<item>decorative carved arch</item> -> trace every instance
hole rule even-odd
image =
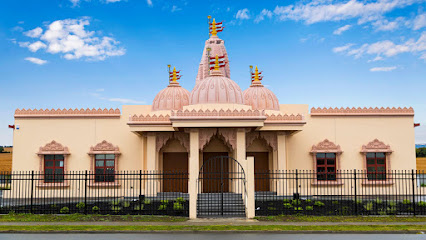
[[[331,152],[335,153],[340,154],[343,152],[340,147],[340,145],[336,145],[336,144],[332,142],[327,139],[326,139],[321,142],[320,141],[317,145],[313,145],[311,151],[311,153],[323,152],[328,153],[326,152]]]
[[[255,139],[264,139],[268,145],[272,148],[273,151],[277,151],[277,133],[275,132],[254,132],[254,131],[246,134],[246,148],[247,148],[252,144]]]
[[[39,148],[39,150],[37,153],[38,155],[42,155],[57,154],[68,155],[70,154],[68,148],[69,147],[64,146],[61,144],[53,140],[52,142],[48,143],[44,146]]]
[[[390,147],[390,145],[386,145],[385,143],[378,140],[379,139],[374,139],[374,140],[365,145],[362,146],[362,150],[361,151],[362,153],[373,152],[383,152],[389,154],[393,152]]]
[[[205,147],[211,140],[214,136],[222,137],[225,143],[230,149],[234,150],[236,147],[236,135],[237,129],[233,128],[207,128],[203,129],[200,129],[199,134],[199,147],[202,151]]]
[[[114,146],[112,143],[108,142],[105,140],[102,141],[94,146],[90,147],[89,155],[100,154],[112,154],[119,155],[121,154],[119,150],[118,146]]]
[[[169,140],[173,139],[177,139],[188,152],[189,150],[189,138],[188,134],[181,132],[161,132],[156,134],[156,151],[158,152],[166,145]]]

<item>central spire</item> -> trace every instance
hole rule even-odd
[[[210,75],[211,71],[211,63],[210,59],[218,54],[219,58],[219,65],[221,65],[223,57],[223,62],[227,64],[219,69],[223,76],[230,78],[230,71],[228,55],[223,40],[218,37],[216,34],[223,31],[224,27],[222,26],[223,22],[216,22],[216,20],[210,16],[208,16],[209,22],[208,20],[209,28],[209,38],[210,39],[206,40],[201,59],[199,66],[198,73],[196,79],[196,84],[202,81]]]

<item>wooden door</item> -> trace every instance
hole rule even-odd
[[[255,184],[255,191],[270,191],[270,182],[269,169],[270,171],[269,164],[269,152],[249,152],[248,151],[247,156],[253,156],[254,158]]]
[[[228,158],[224,158],[221,160],[220,156],[228,156],[228,152],[204,152],[203,155],[203,167],[202,171],[203,177],[202,175],[203,181],[203,193],[216,193],[221,192],[222,189],[221,186],[223,182],[223,192],[229,192],[229,163]],[[222,168],[222,173],[220,172]]]
[[[163,192],[179,192],[188,193],[188,153],[184,152],[167,152],[163,154],[163,168],[164,172],[163,185]]]

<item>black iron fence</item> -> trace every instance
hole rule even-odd
[[[426,215],[426,198],[425,173],[413,170],[390,171],[373,174],[358,170],[338,171],[329,173],[301,170],[292,170],[288,171],[255,171],[256,207],[256,215],[290,215],[294,214],[311,215]],[[325,174],[332,175],[324,178]],[[332,180],[321,180],[323,179],[334,179]]]
[[[188,182],[188,172],[160,171],[123,171],[106,174],[87,171],[79,171],[54,174],[32,171],[30,172],[16,172],[0,174],[4,179],[0,179],[0,214],[8,213],[12,211],[17,213],[54,214],[82,213],[89,214],[95,213],[102,214],[132,214],[155,215],[166,215],[189,216],[189,202],[187,190]]]

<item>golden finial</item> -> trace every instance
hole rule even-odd
[[[219,70],[219,58],[217,54],[216,53],[215,59],[215,63],[214,70]]]
[[[173,73],[172,81],[175,82],[177,81],[177,76],[176,69],[174,66]]]
[[[258,68],[256,65],[255,70],[255,76],[254,81],[259,81],[259,75]]]
[[[213,36],[217,36],[216,26],[216,22],[214,17],[213,20],[211,27],[212,25],[212,29],[211,34]]]

